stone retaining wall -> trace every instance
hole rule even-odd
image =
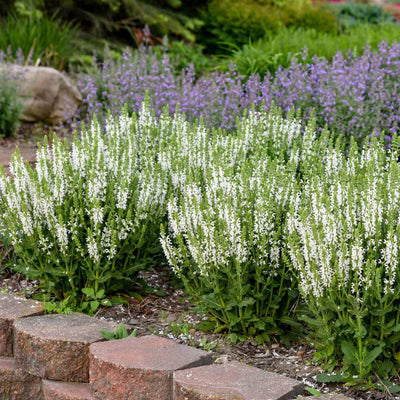
[[[181,344],[159,336],[147,336],[110,341],[104,341],[99,329],[112,330],[116,328],[114,324],[76,313],[69,315],[43,315],[42,303],[9,294],[0,294],[0,400],[189,400],[241,399],[246,400],[290,400],[303,393],[303,384],[295,380],[236,362],[228,362],[224,364],[213,364],[211,353]],[[329,399],[344,400],[339,394]]]

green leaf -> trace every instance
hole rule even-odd
[[[82,291],[86,296],[90,298],[94,298],[94,289],[92,288],[83,288]]]
[[[112,306],[112,303],[110,299],[104,299],[102,300],[101,301],[101,305],[106,306]]]
[[[209,319],[203,321],[201,321],[197,324],[196,324],[194,328],[200,330],[204,332],[206,332],[214,330],[216,326],[216,322]]]
[[[263,336],[259,334],[258,336],[257,334],[254,338],[254,339],[258,345],[262,345],[265,341],[264,337]]]
[[[254,337],[256,333],[256,329],[254,327],[250,327],[248,330],[248,334],[253,337],[253,335]]]
[[[341,343],[341,348],[345,357],[346,357],[349,363],[356,363],[357,361],[357,354],[358,354],[357,350],[351,342],[346,341]]]
[[[303,320],[312,330],[313,328],[317,330],[321,327],[321,323],[320,321],[313,318],[311,318],[306,315],[302,315],[299,319]]]
[[[317,382],[321,383],[340,382],[346,382],[348,377],[347,375],[344,375],[340,373],[324,373],[316,375],[316,378]]]
[[[91,301],[90,303],[90,307],[93,312],[97,310],[100,304],[98,301]]]
[[[262,334],[262,338],[263,337],[265,342],[270,342],[271,339],[269,334],[267,333],[269,332],[263,332]]]
[[[290,348],[291,342],[290,344],[290,340],[286,335],[282,335],[281,337],[280,335],[280,339],[285,346],[286,348]]]
[[[260,320],[256,320],[254,323],[254,326],[257,330],[262,331],[266,329],[266,325],[264,321]]]
[[[113,272],[109,271],[105,273],[104,274],[101,278],[97,279],[95,279],[98,283],[102,283],[107,282],[111,279],[116,279],[116,276],[114,276]]]
[[[314,388],[310,387],[305,387],[305,390],[309,392],[312,395],[316,396],[320,396],[322,395],[321,392]]]
[[[392,327],[387,326],[383,328],[383,334],[388,335],[394,332],[399,332],[400,330],[400,324],[396,324],[398,325],[390,326]]]
[[[238,340],[238,336],[234,333],[230,333],[226,338],[228,342],[234,345],[236,344]]]
[[[328,356],[332,355],[335,349],[335,347],[333,343],[332,343],[327,347],[326,351],[326,355]]]
[[[127,299],[124,298],[120,296],[112,296],[111,299],[110,299],[113,305],[118,304],[128,304],[128,303]]]
[[[123,323],[120,323],[118,328],[116,328],[114,332],[116,339],[120,339],[125,338],[129,335],[128,334],[126,327]]]
[[[393,394],[398,393],[400,392],[400,386],[391,382],[386,380],[382,380],[382,382],[389,391],[389,393]],[[384,387],[383,389],[385,390]]]
[[[101,329],[100,331],[102,334],[105,340],[110,340],[114,339],[114,333],[106,330],[105,329]]]
[[[383,349],[383,347],[381,346],[379,346],[368,352],[363,362],[363,365],[366,367],[372,364],[372,363],[381,353]]]
[[[393,362],[386,358],[382,360],[376,360],[374,364],[374,370],[379,377],[382,378],[387,378],[391,373],[394,366]]]
[[[364,325],[361,325],[361,332],[358,331],[354,334],[354,338],[359,338],[357,337],[363,338],[368,334],[367,330]]]
[[[248,298],[244,298],[241,302],[236,305],[239,307],[244,307],[252,305],[255,303],[255,299],[253,298],[246,297]]]
[[[324,361],[325,359],[325,355],[318,351],[314,353],[313,357],[313,361],[319,363]]]
[[[372,309],[369,311],[371,315],[378,316],[383,316],[392,311],[393,307],[394,306],[391,306],[385,309],[379,308]]]
[[[241,334],[237,334],[237,337],[239,341],[244,342],[245,342],[247,338],[246,335]]]
[[[294,329],[302,331],[304,331],[304,326],[300,323],[296,321],[292,318],[288,316],[285,315],[280,318],[280,322],[283,324],[287,324],[288,325]]]
[[[136,337],[138,330],[136,329],[134,329],[128,337]]]

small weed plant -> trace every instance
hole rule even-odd
[[[89,314],[93,314],[99,307],[100,305],[105,306],[111,306],[112,304],[111,300],[105,297],[105,290],[103,289],[98,290],[96,294],[93,287],[82,288],[82,292],[86,298],[82,303],[81,307],[81,311]]]
[[[71,301],[70,297],[67,297],[67,298],[61,301],[46,301],[43,303],[44,307],[44,312],[47,314],[55,314],[53,313],[69,315],[73,313],[75,311],[70,307]]]
[[[182,313],[178,318],[178,319],[167,324],[166,328],[159,331],[157,334],[166,336],[172,339],[178,339],[188,343],[190,346],[201,348],[206,351],[210,351],[214,349],[218,346],[218,342],[209,342],[206,337],[201,338],[203,339],[198,340],[193,334],[196,330],[197,325],[195,325],[191,317],[186,313]],[[163,320],[166,321],[165,315]]]
[[[118,327],[119,328],[114,329],[114,331],[108,331],[104,329],[101,329],[100,331],[105,340],[109,341],[110,340],[117,340],[126,338],[131,337],[136,337],[137,333],[137,329],[134,329],[129,335],[126,326],[122,323],[120,323]]]

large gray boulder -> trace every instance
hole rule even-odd
[[[21,99],[23,106],[22,114],[20,119],[25,122],[36,122],[41,121],[46,123],[55,124],[68,120],[82,101],[82,96],[72,81],[66,75],[55,69],[50,67],[22,66],[7,64],[0,64],[0,73],[6,73],[9,78],[14,80],[17,90],[17,95]]]

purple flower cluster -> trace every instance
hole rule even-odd
[[[384,131],[388,140],[398,130],[400,117],[400,43],[389,45],[382,42],[377,51],[366,48],[362,56],[354,57],[350,54],[345,58],[340,52],[330,62],[316,58],[309,64],[301,63],[294,59],[288,69],[280,68],[274,76],[268,75],[263,79],[254,74],[246,82],[237,74],[233,66],[228,72],[215,72],[196,79],[193,64],[181,72],[174,71],[173,64],[166,53],[161,57],[154,52],[151,47],[144,47],[134,52],[126,51],[121,59],[114,61],[109,59],[98,65],[94,74],[82,76],[79,83],[89,117],[94,114],[101,115],[106,111],[117,115],[125,103],[131,111],[138,112],[147,91],[154,111],[158,116],[167,105],[172,113],[178,107],[188,120],[193,122],[200,118],[211,128],[231,129],[235,127],[237,118],[243,117],[245,111],[253,107],[269,109],[273,103],[287,112],[293,109],[299,110],[306,121],[314,111],[319,129],[327,125],[333,132],[364,138],[374,133],[378,135]]]

